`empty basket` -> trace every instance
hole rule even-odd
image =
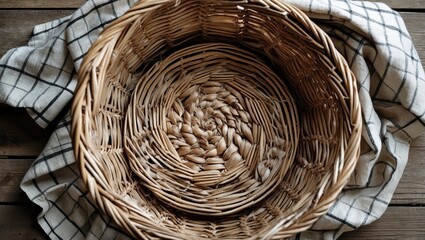
[[[337,52],[328,36],[301,11],[278,0],[272,1],[145,0],[137,3],[126,13],[105,29],[86,55],[79,71],[79,82],[72,108],[72,131],[75,155],[79,163],[82,178],[100,210],[112,217],[117,224],[136,238],[197,239],[246,239],[271,238],[280,239],[308,229],[331,206],[346,183],[358,159],[360,146],[361,116],[355,78],[341,55]]]

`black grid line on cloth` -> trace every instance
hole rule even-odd
[[[393,170],[390,175],[389,179],[386,181],[384,183],[378,192],[374,197],[372,202],[369,207],[369,212],[372,212],[374,206],[376,201],[376,199],[380,199],[378,197],[381,193],[386,187],[391,180],[393,176],[394,172],[395,174],[395,169],[393,167],[387,164],[387,166],[390,166]],[[366,217],[363,222],[362,225],[365,225],[367,221],[370,216],[370,214],[367,214]],[[393,159],[398,159],[394,157],[396,156],[392,156],[395,158]]]
[[[382,84],[384,84],[384,80],[387,76],[387,74],[389,67],[389,62],[391,62],[393,57],[392,54],[392,52],[388,45],[388,37],[386,29],[385,30],[386,24],[384,23],[377,23],[380,24],[382,26],[384,34],[385,41],[385,45],[388,49],[388,60],[384,71],[381,76],[382,77],[378,83],[374,93],[372,93],[372,99],[376,98],[378,94],[381,89]],[[381,11],[378,11],[380,17],[382,22],[384,22],[384,16],[383,16]],[[380,43],[375,41],[375,44]],[[374,5],[377,7],[378,7],[376,4]]]
[[[57,42],[60,41],[65,44],[65,39],[61,38],[61,36],[64,30],[62,30],[58,37],[54,38],[52,43],[50,44],[49,45],[47,53],[43,61],[41,62],[43,63],[40,68],[36,76],[37,79],[40,79],[43,72],[46,66],[45,62],[46,63],[47,63],[52,53],[52,52],[56,47]],[[56,77],[55,81],[48,84],[57,85],[57,81],[58,80],[60,75],[62,72],[66,62],[67,57],[64,58],[64,62],[58,70],[59,70],[58,77]],[[34,89],[35,85],[34,84],[30,90],[30,91]]]
[[[58,197],[54,202],[56,203],[61,201],[61,198],[66,197],[68,197],[65,199],[72,199],[73,202],[71,204],[68,200],[66,203],[65,206],[61,208],[65,208],[67,209],[62,211],[67,214],[63,214],[69,217],[71,219],[75,219],[71,216],[78,210],[83,209],[85,208],[80,205],[80,200],[83,199],[85,200],[83,201],[87,201],[87,192],[84,193],[84,192],[77,188],[78,192],[82,193],[83,194],[77,197],[77,198],[69,193],[69,191],[65,191],[61,194]],[[78,218],[78,216],[76,220],[72,220],[73,223],[74,221],[74,225],[78,226],[78,230],[85,236],[86,236],[85,232],[82,228],[79,223],[75,222]],[[75,188],[75,186],[77,186],[76,182],[81,180],[77,177],[75,180],[69,183],[68,189],[71,188]]]
[[[336,234],[341,231],[341,227],[348,226],[353,229],[353,230],[357,228],[354,224],[349,221],[349,217],[353,214],[353,209],[364,214],[363,223],[358,226],[364,225],[370,216],[376,220],[378,217],[372,214],[371,208],[368,211],[354,206],[358,200],[366,197],[372,199],[371,204],[370,202],[369,208],[373,207],[373,204],[376,200],[382,190],[385,189],[385,186],[379,189],[381,190],[375,195],[373,197],[360,195],[355,198],[351,199],[351,203],[348,203],[343,200],[346,194],[346,191],[341,192],[336,202],[332,206],[329,210],[326,216],[330,217],[336,220],[340,223],[333,233],[334,238],[336,238]],[[338,207],[338,212],[345,212],[345,217],[343,218],[334,214],[334,209]],[[343,211],[341,208],[341,204],[342,204],[348,207],[348,210]],[[378,202],[385,204],[385,206],[389,205],[387,204],[383,200]],[[354,214],[358,217],[360,215]],[[361,202],[364,204],[364,201]]]
[[[42,64],[36,75],[36,76],[37,79],[41,79],[41,76],[45,68],[46,67],[51,54],[52,54],[52,51],[56,48],[56,44],[58,40],[63,41],[61,42],[65,43],[65,41],[62,37],[61,39],[60,34],[59,36],[55,38],[51,44],[49,44],[48,51],[43,61],[42,59]],[[49,82],[49,85],[59,85],[57,82],[64,69],[66,65],[68,53],[67,54],[65,58],[59,69],[55,66],[53,66],[51,67],[59,71],[55,79],[55,81],[51,82]],[[33,84],[33,85],[29,91],[27,92],[31,92],[35,88],[36,84]],[[22,98],[25,99],[28,94],[28,93]]]
[[[66,210],[66,208],[71,208],[69,200],[74,199],[73,200],[75,204],[75,199],[72,198],[67,198],[67,201],[64,206],[56,204],[61,201],[59,200],[64,196],[68,194],[68,189],[73,188],[74,188],[79,185],[76,184],[77,181],[81,181],[77,176],[73,181],[69,182],[67,182],[64,191],[61,192],[54,200],[50,199],[47,196],[46,201],[52,206],[50,208],[54,207],[56,209],[60,212],[63,217],[61,221],[57,224],[57,219],[55,219],[56,226],[49,225],[52,231],[55,232],[56,229],[61,226],[64,221],[67,220],[66,224],[70,223],[78,228],[80,232],[84,235],[85,234],[82,230],[72,219],[72,215],[68,214],[69,210]],[[36,189],[37,188],[40,193],[40,195],[45,195],[45,192],[48,192],[50,187],[43,190],[41,186],[37,183],[36,179],[32,179],[35,184]],[[77,188],[78,192],[82,192],[81,190]],[[62,174],[65,172],[61,171],[60,173]],[[46,216],[44,216],[44,217],[47,222]],[[64,184],[62,183],[56,183],[59,184]]]
[[[7,69],[12,70],[18,73],[22,73],[22,74],[35,79],[36,80],[51,86],[56,87],[60,89],[64,90],[70,93],[71,94],[73,94],[73,91],[70,90],[65,87],[59,85],[53,84],[43,79],[39,78],[37,78],[37,76],[30,73],[24,70],[16,68],[16,67],[11,66],[3,64],[0,64],[0,67],[3,68]]]
[[[404,69],[402,71],[404,75],[403,74],[402,82],[400,85],[400,87],[397,92],[393,99],[393,101],[396,101],[398,98],[407,80],[407,75],[408,71],[405,69],[408,69],[409,59],[409,56],[405,53],[404,55],[405,63]],[[401,48],[404,49],[406,49],[405,44],[404,46],[403,36],[401,33],[401,29],[400,20],[401,16],[400,15],[397,17],[395,17],[399,33],[400,39]],[[406,34],[408,35],[408,39],[411,40],[411,39],[410,35]],[[395,67],[393,68],[399,71],[401,71],[397,68]],[[412,57],[410,57],[410,58],[414,58]],[[413,45],[412,43],[411,45]]]
[[[404,73],[403,81],[398,89],[398,93],[397,93],[392,89],[395,94],[395,98],[394,99],[399,97],[399,93],[400,93],[404,85],[406,78],[407,73],[412,74],[411,72],[406,71],[408,65],[407,58],[408,56],[413,59],[418,59],[415,57],[411,57],[407,54],[405,54],[406,61],[405,64],[406,67],[404,69],[396,68],[397,67],[391,65],[391,67],[392,67],[399,71]],[[362,44],[365,40],[365,38],[363,38],[359,44],[357,49],[355,49],[350,45],[352,44],[346,44],[345,46],[350,48],[356,53],[353,57],[353,60],[351,60],[350,65],[354,64],[354,57],[361,56],[362,54],[360,51],[360,49],[365,46]],[[345,30],[345,34],[350,36],[349,37],[353,39],[357,38],[353,35],[353,34],[346,31]],[[411,137],[408,133],[403,130],[403,127],[399,126],[397,127],[401,128],[397,131],[402,131],[406,133],[411,139]],[[364,81],[368,80],[370,80],[365,78]],[[400,50],[402,48],[396,47]],[[365,83],[362,83],[362,88],[364,84]],[[375,54],[375,60],[377,55],[376,56]],[[358,42],[358,37],[357,40]]]
[[[119,1],[114,0],[116,1],[110,1],[112,8],[111,6],[113,17],[110,19],[102,19],[98,13],[97,15],[99,22],[99,24],[93,26],[89,25],[85,21],[86,28],[91,30],[85,31],[82,35],[76,36],[70,41],[69,40],[68,45],[72,46],[76,41],[79,46],[80,50],[80,52],[78,56],[74,56],[74,63],[75,63],[83,59],[88,49],[87,50],[83,50],[80,40],[84,40],[88,39],[91,43],[92,41],[91,37],[89,36],[93,33],[100,33],[106,26],[107,25],[114,21],[119,17],[115,8],[112,4]],[[88,13],[82,13],[84,14],[76,19],[80,19],[82,16],[88,16],[88,14],[94,11],[98,12],[102,11],[103,8],[107,6],[107,4],[99,4],[94,7],[96,10],[91,9]],[[126,6],[126,8],[130,8],[132,4],[128,2],[128,6]],[[84,21],[86,17],[83,17]]]
[[[46,232],[46,233],[49,237],[53,234],[57,239],[62,239],[56,232],[52,230],[53,228],[50,223],[50,222],[46,217],[44,214],[42,218],[43,219],[43,223],[44,223],[49,227],[50,231],[51,232]]]
[[[314,0],[310,0],[308,10],[310,12],[312,12],[312,5]]]
[[[391,203],[389,202],[384,200],[376,197],[377,196],[366,196],[370,198],[371,198],[376,201],[383,203],[382,204],[388,205]]]
[[[96,214],[96,217],[99,217],[106,227],[111,229],[115,231],[121,235],[123,235],[129,238],[131,238],[130,235],[115,225],[116,224],[112,222],[112,225],[110,220],[109,217],[105,216],[101,213],[99,211],[97,208],[97,207],[92,201],[87,192],[84,193],[84,198],[86,201],[86,203],[90,205],[94,210],[95,211],[91,214]],[[101,239],[103,235],[99,236],[98,237],[94,231],[93,233],[91,228],[90,231],[92,234]],[[103,234],[106,232],[105,231],[101,233]],[[79,189],[77,185],[76,187]]]
[[[403,126],[399,126],[401,127],[392,133],[395,133],[399,131],[401,131],[405,132],[404,129],[417,122],[418,122],[422,125],[425,126],[425,122],[421,119],[425,116],[425,110],[423,113],[417,116],[413,119],[404,125]]]
[[[370,23],[378,25],[385,27],[385,29],[398,31],[401,35],[405,37],[409,37],[409,34],[405,31],[401,31],[400,25],[396,26],[388,25],[386,21],[381,21],[385,14],[387,17],[390,16],[401,19],[401,17],[399,13],[391,9],[385,5],[374,2],[355,1],[351,1],[345,5],[348,8],[338,8],[338,9],[346,12],[351,16],[358,17],[368,21],[369,23],[368,29],[369,29]],[[356,11],[352,11],[352,6],[356,6],[360,9],[364,9],[367,14],[362,14]],[[379,20],[372,18],[369,12],[373,12],[378,13],[381,19]],[[384,6],[389,9],[384,9],[379,6]],[[373,5],[368,8],[368,4]],[[371,34],[371,31],[367,32]]]
[[[14,91],[14,90],[19,82],[23,73],[22,71],[16,71],[18,72],[18,76],[15,79],[13,83],[8,83],[12,88],[9,92],[5,97],[5,102],[8,102],[10,96]],[[22,69],[25,69],[28,63],[28,61],[31,56],[35,51],[35,49],[34,49],[29,52],[28,53],[24,60],[22,64]],[[27,90],[25,89],[22,91],[26,92]],[[35,82],[32,84],[34,85],[37,83]],[[1,64],[0,67],[2,66]],[[24,88],[19,88],[22,89]]]
[[[325,15],[331,16],[332,8],[332,0],[328,0],[328,5],[327,14]]]
[[[44,29],[45,30],[37,31],[35,33],[35,28],[31,34],[29,43],[30,42],[34,39],[33,38],[45,33],[47,33],[58,28],[63,26],[64,25],[68,24],[70,17],[71,16],[67,16],[63,18],[58,20],[56,25],[55,22],[52,22],[52,23],[49,27]]]
[[[361,0],[360,5],[361,3],[361,8],[362,8],[364,12],[364,17],[365,15],[366,19],[368,19],[370,18],[369,13],[369,12],[366,8],[366,6],[363,0],[362,2]],[[373,32],[371,30],[371,23],[369,21],[365,21],[367,22],[367,32],[369,33]]]
[[[42,163],[49,162],[49,160],[62,155],[66,153],[74,151],[71,143],[70,143],[66,145],[71,145],[67,147],[54,152],[50,154],[45,156],[43,155],[34,162],[34,166],[35,165]],[[60,148],[62,148],[62,145],[60,145]]]
[[[360,209],[353,207],[353,206],[357,200],[364,197],[368,197],[372,199],[371,204],[370,202],[368,211],[360,210],[365,214],[363,221],[360,225],[365,225],[370,217],[373,217],[375,221],[378,217],[372,214],[375,202],[379,202],[386,207],[389,203],[386,201],[379,198],[381,193],[386,187],[389,182],[391,182],[393,175],[395,172],[395,168],[386,162],[378,161],[373,167],[369,176],[368,182],[364,188],[353,189],[349,189],[345,190],[338,196],[338,200],[336,202],[331,208],[326,215],[332,218],[337,220],[341,223],[333,234],[334,238],[336,238],[336,234],[338,234],[343,226],[355,227],[352,223],[348,222],[348,218],[350,214],[353,214],[351,209],[361,210]],[[379,167],[377,166],[383,163],[386,167],[383,170],[384,174],[387,170],[389,166],[392,170],[390,174],[389,178],[383,177],[383,179],[386,179],[384,183],[376,186],[370,186],[371,179],[375,172],[374,168]],[[374,188],[379,187],[378,192],[373,196],[363,196],[361,195],[353,199],[350,205],[343,200],[345,195],[346,191],[350,191],[370,188]],[[335,209],[337,204],[342,204],[340,203],[344,204],[349,205],[349,210],[346,211],[346,215],[344,219],[333,214],[333,210]],[[397,159],[396,156],[390,153],[394,159]],[[340,206],[337,210],[341,211]],[[387,147],[388,142],[384,147]]]
[[[8,65],[11,58],[18,50],[18,48],[16,48],[6,53],[5,57],[5,61],[4,65]],[[0,67],[0,82],[2,83],[6,83],[2,81],[1,81],[3,78],[4,73],[6,69],[7,68],[2,68]]]
[[[359,187],[353,187],[345,188],[344,191],[345,192],[362,190],[364,189],[377,188],[381,186],[382,185],[371,185],[373,174],[370,174],[366,183],[365,186]],[[395,172],[395,168],[389,164],[383,161],[376,161],[376,162],[373,167],[372,166],[371,172],[374,172],[374,169],[380,165],[382,164],[387,167],[391,167],[389,168],[394,172]],[[389,202],[382,200],[383,203],[389,204]],[[368,197],[373,197],[375,198],[377,196],[370,196]],[[341,197],[343,195],[342,193]]]
[[[97,28],[100,28],[100,31],[102,31],[105,25],[103,23],[103,19],[101,18],[101,14],[97,5],[95,1],[94,1],[91,3],[95,6],[94,7],[96,14],[95,14],[97,18],[99,24],[96,26],[102,26],[100,27],[92,28],[83,35],[80,36],[76,38],[69,42],[71,44],[75,41],[77,41],[86,36],[90,40],[88,41],[92,42],[90,35],[93,31],[98,30]],[[108,7],[112,4],[106,4],[108,5],[103,5],[104,8]]]
[[[359,13],[355,12],[348,12],[354,16],[358,17],[363,18],[369,22],[374,24],[379,25],[385,29],[386,30],[391,30],[398,31],[400,35],[401,35],[408,38],[410,37],[409,34],[403,31],[401,31],[401,29],[395,26],[388,25],[387,26],[386,21],[379,21],[372,18],[369,18]],[[391,12],[393,16],[400,17],[400,15],[393,12]],[[382,15],[383,11],[378,11],[380,14],[382,20],[385,17]],[[386,32],[385,30],[384,32]]]
[[[328,212],[327,214],[326,212],[326,216],[327,216],[333,219],[338,221],[339,222],[344,225],[346,225],[353,229],[353,230],[357,229],[357,227],[348,222],[347,222],[343,219],[341,219],[341,218],[337,216],[332,214],[333,213]],[[334,237],[335,239],[335,236],[336,232],[335,232]]]
[[[418,84],[419,77],[417,77],[415,78],[416,82],[416,88],[415,88],[413,96],[410,104],[407,108],[409,111],[412,110],[413,105],[416,101],[417,94],[419,83]],[[416,76],[419,76],[419,68],[417,68],[416,71]]]
[[[339,36],[334,33],[346,35],[347,36],[351,39],[357,42],[366,42],[370,45],[372,45],[372,44],[369,39],[365,37],[360,35],[356,32],[352,30],[347,29],[344,25],[338,24],[333,23],[328,20],[324,20],[326,21],[317,21],[318,24],[328,26],[331,30],[332,28],[334,32],[328,31],[327,33],[333,37]],[[396,45],[390,44],[392,43],[377,42],[373,42],[373,45],[389,47],[393,48],[402,52],[409,58],[413,61],[419,63],[420,65],[420,60],[417,53],[417,52],[414,51],[413,43],[411,46],[411,53],[409,54],[402,48]],[[407,72],[414,76],[415,74],[411,72]],[[349,42],[347,39],[346,41],[342,41],[348,43]],[[410,41],[411,41],[411,38],[406,38]],[[342,38],[338,38],[340,39],[342,40]],[[391,66],[394,67],[396,66]],[[353,48],[351,47],[354,50]]]
[[[85,26],[87,30],[88,28],[89,30],[89,24],[87,22],[86,18],[82,18]],[[80,49],[80,52],[84,52],[83,47],[82,49],[81,42],[79,41],[77,41],[77,43]],[[88,38],[88,40],[91,46],[93,44],[93,40],[92,42],[91,38]],[[82,14],[82,9],[81,12]]]
[[[350,208],[346,211],[345,218],[343,219],[339,217],[338,217],[330,211],[325,215],[328,216],[339,221],[340,223],[336,229],[334,229],[333,234],[333,238],[336,239],[336,235],[340,233],[342,229],[342,228],[347,226],[353,229],[353,230],[359,228],[356,226],[348,220],[349,216],[353,214],[353,209],[364,214],[363,219],[363,223],[361,224],[357,224],[360,226],[364,225],[366,221],[369,217],[374,217],[372,218],[378,219],[378,217],[372,215],[371,212],[365,211],[363,210],[359,211],[360,209],[354,207],[355,202],[360,198],[358,197],[359,198],[354,198],[351,204],[346,203],[344,202],[338,201],[338,203],[342,203],[347,205]],[[358,217],[360,215],[356,214],[357,218]],[[374,202],[373,200],[371,204]]]
[[[102,8],[109,5],[114,2],[118,1],[120,0],[110,0],[97,5],[96,4],[92,5],[95,7],[88,8],[91,9],[87,12],[83,14],[78,16],[78,17],[73,18],[69,21],[68,26],[69,27],[77,22],[82,19],[85,18],[93,12],[95,11],[99,13],[100,10],[102,10]],[[91,4],[93,4],[94,1],[90,1]]]
[[[62,182],[65,181],[71,180],[72,183],[74,183],[79,179],[79,175],[74,172],[70,166],[67,166],[61,169],[60,169],[62,174],[66,174],[66,170],[72,173],[73,173],[72,180],[71,179],[71,178],[64,179],[63,181],[58,181],[57,177],[51,172],[41,175],[36,175],[31,181],[35,187],[38,192],[38,193],[30,199],[33,201],[37,199],[42,196],[45,196],[45,193],[49,191],[52,188],[59,184],[68,184],[68,182]],[[50,179],[55,181],[54,184],[50,184],[49,186],[45,186],[42,184],[46,182],[46,178],[48,180]],[[71,174],[67,173],[68,177]],[[68,185],[69,188],[72,185]],[[40,181],[40,183],[37,182]]]
[[[86,235],[82,229],[72,220],[62,208],[63,207],[59,207],[55,201],[48,200],[53,206],[56,209],[60,212],[63,217],[58,223],[58,224],[51,229],[54,231],[59,227],[60,227],[65,220],[74,227],[85,237],[86,237]]]
[[[339,202],[343,204],[348,206],[351,210],[352,209],[356,210],[365,214],[367,214],[376,219],[380,218],[379,217],[374,215],[374,214],[363,209],[358,207],[355,207],[356,202],[361,198],[369,198],[373,199],[370,201],[374,201],[378,199],[374,196],[364,196],[362,195],[357,198],[353,199],[353,201],[352,203],[348,203],[343,200],[342,198],[338,200],[340,201]],[[385,205],[389,205],[384,203],[386,202],[385,201],[378,201],[381,203]]]
[[[396,70],[402,72],[406,72],[406,79],[408,75],[410,75],[417,79],[418,80],[423,81],[421,82],[425,82],[425,79],[420,77],[415,71],[415,73],[408,71],[405,69],[400,68],[396,66],[394,66],[392,65],[391,67]],[[421,64],[419,59],[416,59],[412,61],[414,62],[412,63],[416,64]],[[406,54],[406,56],[410,59],[409,55]],[[413,62],[409,62],[411,63]]]
[[[41,120],[43,124],[44,123],[49,124],[52,122],[45,117],[39,112],[36,109],[32,108],[28,108],[27,110],[29,114],[31,114],[37,116],[37,120]],[[36,122],[40,124],[39,121],[36,121]],[[43,125],[44,127],[44,124]]]
[[[54,105],[63,93],[64,92],[63,90],[54,97],[52,99],[44,108],[39,114],[42,116],[44,113]],[[73,80],[77,80],[75,79],[76,73],[74,69],[73,72],[69,75],[68,80],[65,85],[68,86],[70,85]],[[40,117],[38,116],[33,120],[36,120]],[[35,100],[38,101],[40,97]]]
[[[347,28],[340,24],[333,24],[328,21],[319,24],[327,26],[331,30],[326,32],[333,39],[339,41],[343,43],[344,50],[350,49],[354,53],[351,59],[346,59],[351,68],[355,62],[357,57],[364,57],[364,56],[361,50],[366,46],[370,46],[369,40],[365,37],[358,35],[355,31],[351,30],[347,30]],[[344,54],[345,57],[349,54]]]
[[[51,108],[53,104],[55,104],[65,91],[66,88],[69,92],[74,90],[68,88],[73,80],[77,80],[75,78],[75,70],[73,69],[69,75],[68,73],[68,76],[61,77],[64,72],[67,72],[63,70],[68,66],[69,66],[69,56],[68,51],[61,66],[58,70],[56,77],[52,82],[53,84],[57,84],[59,85],[58,81],[62,79],[68,79],[66,83],[59,84],[66,86],[60,90],[59,91],[50,101],[49,103],[45,105],[42,111],[38,112],[37,116],[33,119],[37,121],[40,117],[41,117]],[[33,102],[33,107],[31,108],[35,109],[38,101],[49,91],[49,88],[45,88],[38,96]],[[34,90],[35,86],[34,84],[32,88],[30,91],[27,92],[27,93],[21,101],[25,99],[28,94]],[[43,71],[46,64],[44,64],[42,69],[40,69],[40,76],[38,77],[41,77],[41,71]],[[50,48],[49,53],[51,50]]]
[[[357,229],[357,226],[354,225],[348,221],[348,218],[352,212],[353,206],[357,199],[356,197],[355,199],[353,199],[352,203],[347,205],[348,206],[348,210],[346,210],[346,213],[344,219],[338,217],[331,212],[333,211],[327,211],[329,212],[325,215],[328,216],[339,221],[340,223],[340,224],[335,230],[333,234],[333,238],[335,239],[336,238],[336,234],[340,231],[342,227],[347,226],[348,226],[354,230],[355,229]],[[366,214],[368,214],[367,212]]]
[[[40,187],[37,182],[37,179],[35,178],[31,180],[31,181],[38,192],[38,195],[37,193],[36,197],[31,198],[30,200],[34,202],[37,199],[41,196],[44,196],[44,192]],[[49,203],[50,202],[45,202],[49,204],[49,208],[51,207]]]
[[[393,15],[396,23],[397,23],[397,26],[395,27],[385,24],[385,22],[380,22],[378,21],[376,22],[385,27],[385,29],[389,29],[396,30],[400,33],[400,38],[405,37],[409,39],[410,41],[410,37],[407,32],[401,31],[400,22],[401,17],[400,16],[397,12],[391,11],[387,11],[378,9],[378,10],[374,9],[375,10],[380,13],[381,18],[382,20],[382,13],[385,12],[385,13]],[[387,87],[392,90],[395,94],[395,98],[399,97],[398,96],[397,92],[401,91],[402,87],[402,86],[395,90],[389,86]],[[387,46],[395,47],[401,51],[403,50],[402,48],[394,46],[394,45],[387,43],[382,43],[380,44],[389,47]],[[413,54],[417,56],[414,57],[413,56],[409,56],[413,59],[418,60],[417,55]],[[371,19],[367,16],[361,16],[361,14],[356,14],[364,18]],[[371,21],[367,21],[368,25],[368,29],[370,29],[370,25]],[[349,9],[345,11],[348,11],[350,14],[354,11],[351,11],[349,6]],[[408,71],[404,68],[403,72],[407,73]],[[365,9],[366,14],[367,13],[366,9],[372,9],[371,7]],[[361,2],[362,5],[365,6],[364,2]],[[407,61],[405,64],[408,65]],[[384,76],[386,75],[384,72]],[[408,72],[411,74],[413,73]],[[401,42],[403,42],[402,39]]]
[[[81,14],[70,21],[69,26],[72,31],[72,25],[83,20],[86,27],[86,31],[83,31],[81,35],[77,36],[73,36],[73,38],[68,41],[68,45],[73,45],[76,41],[79,46],[80,50],[80,55],[75,57],[74,58],[74,63],[82,59],[85,55],[87,50],[83,50],[83,49],[79,40],[86,39],[92,44],[92,39],[90,38],[90,34],[95,33],[101,32],[106,25],[114,21],[118,17],[117,12],[113,4],[114,3],[120,0],[114,0],[112,1],[108,1],[100,4],[96,4],[94,0],[89,3],[93,4],[93,5],[88,12],[83,12],[82,9],[79,11]],[[94,13],[94,11],[98,19],[99,24],[92,26],[90,26],[94,24],[89,25],[86,20],[87,17]],[[106,7],[111,7],[112,12],[113,16],[111,19],[105,19],[101,18],[100,12],[107,11],[103,9],[108,8]],[[126,7],[130,8],[130,5]],[[75,34],[75,31],[72,32]]]
[[[365,127],[368,138],[368,139],[372,145],[373,146],[370,146],[375,155],[379,154],[378,153],[378,146],[374,139],[373,134],[371,131],[372,127],[370,127],[370,125],[374,125],[377,123],[373,121],[372,120],[374,110],[372,107],[368,115],[362,114],[363,122],[366,126],[367,127]],[[366,116],[369,119],[367,120],[366,121]]]
[[[52,85],[53,86],[63,90],[60,92],[68,91],[69,96],[73,93],[73,89],[67,89],[68,83],[64,88],[62,83],[52,82],[45,80],[41,75],[45,67],[50,65],[45,63],[49,60],[49,55],[53,48],[57,48],[55,43],[60,37],[53,39],[53,44],[48,43],[48,53],[45,58],[45,62],[41,66],[38,72],[38,74],[34,75],[29,73],[25,69],[28,63],[32,57],[40,48],[32,48],[29,52],[25,59],[21,70],[19,70],[15,67],[7,65],[9,64],[9,58],[13,55],[9,55],[6,60],[6,64],[2,64],[2,75],[6,69],[10,69],[16,71],[18,74],[14,84],[6,83],[1,84],[9,85],[13,88],[8,92],[5,102],[9,100],[9,94],[14,93],[16,88],[21,88],[17,85],[21,80],[21,76],[25,75],[35,80],[30,82],[32,82],[32,86],[28,89],[22,89],[23,97],[18,101],[17,106],[20,106],[21,102],[25,100],[30,93],[34,95],[34,90],[36,86],[40,86],[40,84],[46,84],[46,86]],[[40,112],[36,110],[35,101],[31,101],[34,103],[30,112],[34,115],[35,120],[41,119],[44,123],[49,124],[50,122],[43,114],[46,109],[40,113]],[[57,94],[52,101],[52,103],[57,101],[54,100],[61,96]],[[46,92],[50,89],[47,87],[43,90]],[[54,65],[53,68],[57,68]],[[63,70],[62,68],[58,71]],[[30,107],[29,105],[25,107]]]
[[[89,35],[91,33],[95,31],[100,31],[108,24],[114,21],[116,19],[112,19],[107,21],[106,21],[94,27],[89,31],[82,36],[76,38],[69,42],[69,44],[74,44],[72,43],[77,42],[79,45],[78,41],[82,39]],[[80,56],[75,57],[73,61],[76,62],[83,59],[86,53],[87,52],[83,52]]]
[[[72,152],[72,147],[63,147],[71,144],[72,143],[67,141],[63,146],[58,140],[55,142],[59,143],[58,150],[48,155],[44,156],[38,161],[43,162],[56,161],[58,157],[61,157],[64,161],[68,161],[64,154],[66,152]],[[73,167],[65,167],[75,175],[74,181],[66,184],[69,184],[68,188],[74,188],[82,193],[81,198],[85,199],[86,203],[90,205],[92,209],[96,209],[96,208],[91,201],[88,196],[86,190],[81,189],[77,183],[82,180],[79,177],[79,173],[75,171]],[[69,128],[71,123],[69,113],[58,125],[57,129],[55,133],[60,130],[65,130],[69,135]],[[99,214],[99,216],[107,227],[120,234],[128,237],[128,235],[117,227],[112,225],[108,223],[109,221],[104,218],[102,214],[96,212],[99,210],[95,210],[94,214]],[[35,179],[32,179],[33,183],[37,190],[40,193],[33,198],[35,199],[43,195],[44,195],[45,191],[48,191],[50,187],[43,190],[39,185]],[[58,201],[65,195],[69,192],[65,191],[54,201],[50,200],[49,203],[52,207],[61,208],[55,203]],[[56,230],[64,220],[71,221],[69,218],[64,218],[59,225],[55,226],[48,224],[51,229],[52,233],[56,235]],[[49,170],[48,176],[53,179],[56,178],[53,173]],[[80,203],[76,201],[73,202],[83,209],[83,206],[79,205]],[[62,211],[61,213],[65,216],[67,216],[66,212]],[[77,232],[80,232],[84,229],[80,228]],[[55,184],[60,184],[60,182],[55,181]],[[50,222],[47,219],[44,220],[48,223]],[[57,136],[56,138],[58,139],[61,137]],[[116,236],[119,237],[119,235]]]
[[[375,40],[374,45],[379,46],[387,47],[392,48],[399,51],[400,52],[402,52],[409,57],[412,61],[416,62],[420,62],[419,55],[418,57],[417,53],[413,52],[410,54],[408,54],[405,50],[398,46],[390,43],[388,42],[380,42],[376,41]],[[410,74],[414,75],[413,73]],[[413,48],[413,45],[412,46]]]
[[[425,121],[421,119],[425,116],[425,110],[424,112],[418,115],[411,115],[413,116],[411,120],[406,123],[402,125],[401,125],[394,121],[391,121],[391,122],[397,129],[394,131],[390,131],[394,134],[400,131],[401,131],[407,136],[411,139],[414,138],[406,131],[406,127],[407,128],[411,125],[418,122],[422,125],[425,126]],[[387,102],[390,104],[394,104],[395,103],[388,100],[382,99],[375,99],[376,101]]]

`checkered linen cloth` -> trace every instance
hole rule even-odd
[[[389,203],[407,162],[410,141],[424,131],[425,95],[424,72],[417,53],[400,15],[383,4],[357,1],[292,0],[287,1],[303,10],[330,35],[339,51],[345,56],[358,81],[365,128],[362,134],[362,154],[350,181],[328,213],[315,223],[312,229],[296,236],[303,239],[335,239],[343,233],[373,222],[383,214]],[[27,46],[10,50],[0,59],[0,101],[18,107],[25,107],[38,124],[45,127],[52,122],[61,110],[68,108],[77,82],[77,73],[84,55],[105,27],[129,8],[135,0],[96,0],[87,2],[71,16],[36,26]],[[73,154],[70,136],[70,117],[69,112],[60,122],[41,155],[37,158],[23,179],[21,186],[31,200],[43,208],[37,220],[51,239],[129,239],[127,235],[114,225],[110,219],[97,211],[79,175]]]

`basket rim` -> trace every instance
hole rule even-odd
[[[347,147],[340,157],[340,162],[336,164],[339,169],[339,174],[332,179],[332,184],[318,200],[317,205],[303,212],[297,222],[284,230],[291,234],[307,230],[321,216],[326,213],[328,209],[334,202],[340,192],[347,182],[354,169],[360,154],[360,145],[362,124],[361,109],[357,88],[356,80],[347,63],[343,56],[338,52],[329,36],[319,27],[302,11],[284,2],[277,0],[265,0],[261,1],[253,0],[244,0],[241,2],[252,3],[264,2],[270,5],[271,9],[278,12],[284,12],[292,17],[308,31],[310,36],[324,47],[323,50],[329,58],[334,64],[341,77],[343,83],[348,90],[348,94],[351,96],[347,101],[346,105],[349,110],[352,133],[348,138]],[[78,72],[80,79],[77,85],[71,111],[72,116],[71,133],[72,136],[75,156],[78,162],[81,176],[92,197],[103,212],[107,212],[105,204],[114,201],[103,194],[104,189],[98,186],[100,181],[93,176],[86,168],[88,163],[85,161],[84,150],[84,139],[81,138],[82,129],[84,124],[83,114],[81,110],[86,91],[85,90],[89,82],[88,78],[81,77],[91,73],[92,64],[93,60],[100,54],[106,54],[101,50],[105,45],[116,43],[117,37],[130,22],[136,19],[140,11],[148,11],[159,7],[163,4],[170,3],[180,4],[180,1],[170,0],[142,0],[134,5],[128,12],[123,15],[115,22],[107,27],[91,47],[88,53],[97,53],[95,54],[87,54],[82,63]],[[268,238],[279,235],[281,228],[288,223],[286,219],[276,219],[276,224],[264,229],[256,235]],[[121,223],[130,231],[134,230],[123,219]]]

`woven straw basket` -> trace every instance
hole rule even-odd
[[[335,49],[329,37],[301,11],[278,0],[247,0],[237,1],[187,0],[179,2],[168,0],[142,0],[134,5],[130,10],[105,29],[86,55],[79,71],[79,83],[72,108],[72,131],[75,155],[79,163],[82,178],[99,209],[114,219],[115,223],[136,238],[197,239],[280,239],[308,229],[331,206],[346,183],[358,159],[360,146],[361,116],[355,79],[342,56]]]

